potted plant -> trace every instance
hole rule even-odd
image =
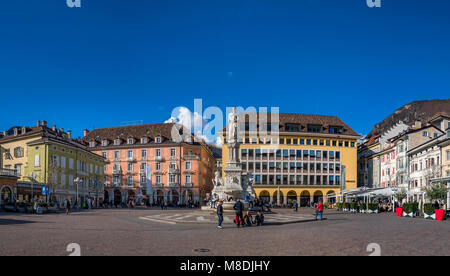
[[[346,212],[350,211],[350,203],[348,202],[344,202],[343,205],[343,211]]]
[[[368,213],[370,214],[374,213],[378,213],[378,204],[376,203],[369,203],[368,206]]]
[[[355,213],[357,212],[357,204],[356,202],[353,202],[349,203],[350,207],[349,210],[350,208],[350,212]]]
[[[338,202],[337,204],[336,202],[336,206],[339,211],[342,211],[343,209],[343,203],[342,202]]]
[[[430,219],[435,220],[436,218],[435,210],[435,206],[434,205],[430,203],[426,203],[425,205],[424,203],[424,211],[423,209],[424,214],[424,218],[426,219]]]
[[[403,200],[407,198],[407,193],[405,189],[401,189],[400,191],[395,194],[394,195],[394,196],[400,204],[404,201]],[[400,207],[400,206],[395,209],[397,217],[402,217],[403,213],[403,207]]]
[[[403,216],[406,217],[415,217],[418,209],[418,204],[416,203],[405,203],[403,206]]]
[[[442,183],[433,184],[428,187],[425,188],[425,190],[427,197],[433,201],[441,200],[445,200],[447,197],[447,186],[445,183],[441,182]],[[444,219],[445,210],[437,209],[434,210],[436,220],[441,221]]]

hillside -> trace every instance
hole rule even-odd
[[[446,99],[444,100],[438,100],[416,101],[408,104],[398,109],[392,114],[386,118],[380,123],[376,124],[368,136],[377,135],[386,131],[398,122],[401,121],[409,125],[413,125],[416,120],[418,120],[425,124],[428,120],[436,114],[440,112],[450,114],[450,99]]]

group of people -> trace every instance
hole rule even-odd
[[[253,219],[253,215],[252,217],[250,210],[246,212],[245,216],[243,215],[244,209],[244,205],[239,198],[234,206],[235,214],[235,218],[234,222],[238,228],[243,227],[250,227],[254,225],[258,226],[262,226],[264,223],[264,214],[259,210]],[[217,206],[218,224],[218,229],[223,229],[222,222],[223,224],[224,216],[223,202],[224,201],[220,200]]]

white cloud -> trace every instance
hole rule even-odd
[[[184,107],[178,107],[172,112],[172,117],[165,121],[165,123],[177,123],[182,125],[193,133],[197,137],[204,140],[206,143],[215,145],[221,147],[222,143],[221,138],[216,135],[212,137],[209,137],[203,133],[203,129],[207,122],[208,121],[204,120],[200,114],[196,112],[192,113],[188,108]]]

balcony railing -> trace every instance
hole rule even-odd
[[[201,158],[197,155],[184,155],[184,160],[189,160],[187,161],[192,160],[198,160]]]
[[[19,177],[17,176],[19,176],[17,171],[16,170],[6,169],[0,169],[0,176]]]

